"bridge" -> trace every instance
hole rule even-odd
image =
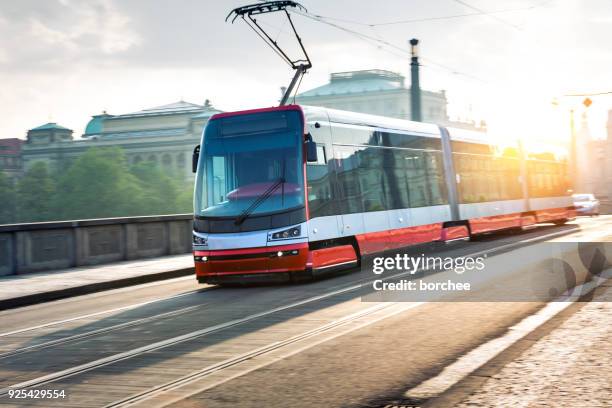
[[[494,406],[503,401],[520,406],[546,401],[554,406],[575,406],[576,396],[602,407],[609,399],[609,381],[600,371],[612,363],[609,341],[612,313],[608,268],[611,257],[612,217],[580,218],[563,226],[543,224],[527,231],[486,235],[470,242],[460,242],[415,249],[414,255],[453,258],[483,257],[487,266],[472,283],[474,292],[464,299],[437,292],[428,297],[376,297],[371,283],[378,278],[390,281],[447,278],[444,270],[422,273],[373,274],[371,264],[364,262],[360,268],[301,284],[225,287],[198,285],[191,273],[191,214],[0,226],[0,299],[5,310],[0,313],[0,406],[156,407],[287,407],[393,407]],[[569,295],[545,279],[546,298],[530,297],[520,291],[527,277],[531,290],[545,273],[539,267],[563,257],[563,276]],[[590,378],[576,387],[576,379]]]

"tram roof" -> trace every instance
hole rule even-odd
[[[337,123],[366,126],[404,131],[409,132],[413,132],[440,137],[440,131],[438,126],[430,123],[416,122],[400,119],[368,114],[311,106],[301,105],[307,120],[316,120],[326,115],[328,116],[330,122]]]
[[[418,122],[395,118],[333,109],[321,107],[304,105],[287,105],[280,107],[272,107],[261,109],[247,110],[234,112],[216,113],[211,119],[216,119],[221,117],[281,110],[302,110],[307,121],[328,120],[332,123],[339,123],[360,126],[364,126],[422,134],[432,137],[440,137],[440,130],[438,125],[430,123]],[[497,144],[486,133],[459,128],[447,127],[451,140],[482,144],[492,145]]]

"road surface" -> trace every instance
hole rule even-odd
[[[198,285],[191,276],[0,312],[0,406],[65,407],[137,406],[206,407],[357,407],[414,406],[442,404],[453,383],[431,388],[426,393],[410,392],[428,381],[441,375],[445,369],[488,342],[508,334],[508,329],[545,310],[547,302],[363,302],[360,295],[363,273],[352,272],[305,284],[232,288]],[[457,243],[436,249],[437,254],[457,256],[489,251],[490,260],[502,246],[505,251],[540,240],[561,240],[610,241],[612,217],[581,219],[562,227],[544,226],[518,234],[496,234],[468,243]],[[490,384],[478,383],[472,391],[452,395],[466,406],[490,406],[502,392]],[[27,390],[57,390],[64,398],[33,398]],[[514,371],[500,372],[500,378],[512,379],[522,371],[515,366]],[[587,302],[567,307],[563,313],[577,313]],[[610,367],[599,367],[601,374],[610,376]],[[532,393],[532,403],[544,394]],[[578,322],[576,330],[567,335],[580,336]],[[16,390],[26,397],[15,399]],[[465,400],[472,392],[476,393],[472,400]]]

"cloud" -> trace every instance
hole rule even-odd
[[[209,98],[222,109],[235,109],[256,104],[273,104],[277,101],[280,86],[287,85],[292,75],[290,70],[243,22],[225,23],[225,17],[231,8],[250,2],[246,0],[0,0],[0,109],[5,113],[0,130],[0,138],[23,134],[27,128],[44,122],[50,115],[77,129],[102,108],[118,113],[174,101],[183,96],[196,102]],[[510,92],[532,99],[537,96],[543,100],[568,91],[597,90],[610,86],[608,68],[612,60],[608,39],[610,7],[609,0],[592,0],[587,3],[556,0],[530,10],[499,14],[501,18],[522,27],[522,31],[484,15],[436,21],[429,21],[371,27],[366,24],[461,14],[470,10],[451,0],[417,0],[353,1],[348,8],[345,3],[320,0],[300,0],[312,13],[336,18],[333,22],[408,49],[407,40],[413,37],[421,39],[420,53],[423,58],[422,85],[429,89],[446,89],[450,100],[449,111],[462,115],[477,112],[480,105],[511,118]],[[314,64],[302,83],[301,91],[326,83],[330,72],[375,68],[396,70],[407,76],[409,69],[409,54],[377,45],[349,33],[300,16],[294,16],[294,21]],[[485,10],[523,9],[543,2],[532,0],[511,0],[503,1],[469,0],[470,4]],[[288,25],[281,19],[270,18],[266,23],[273,37],[291,42]],[[452,72],[461,72],[483,79],[485,83]]]
[[[113,2],[109,0],[75,1],[65,0],[35,2],[27,1],[8,2],[7,7],[0,8],[0,50],[6,50],[0,56],[0,69],[6,72],[15,70],[30,71],[66,70],[71,65],[84,64],[112,59],[119,61],[122,55],[141,42],[141,37],[130,27],[130,18],[119,12]]]

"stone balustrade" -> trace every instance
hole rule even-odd
[[[192,248],[192,214],[116,218],[0,225],[0,276],[98,264],[175,254],[190,253]]]

